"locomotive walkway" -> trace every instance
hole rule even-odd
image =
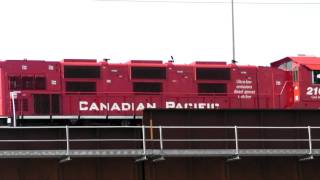
[[[302,160],[312,159],[316,156],[320,156],[320,126],[294,127],[228,126],[44,126],[36,126],[34,127],[0,127],[0,158],[57,158],[65,160],[70,160],[70,158],[91,157],[132,157],[139,161],[149,159],[158,160],[162,160],[166,157],[225,157],[230,160],[234,160],[238,159],[242,156],[294,156],[298,157]]]

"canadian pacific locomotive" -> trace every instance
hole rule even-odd
[[[289,57],[273,62],[270,67],[246,66],[223,62],[209,62],[199,61],[189,64],[176,64],[172,62],[132,60],[127,63],[110,63],[106,61],[99,62],[89,59],[66,59],[60,62],[27,60],[7,60],[0,63],[1,88],[0,99],[0,114],[3,119],[14,118],[22,121],[30,119],[35,120],[79,120],[83,119],[96,120],[119,119],[140,119],[144,108],[170,108],[219,109],[320,109],[320,57]]]

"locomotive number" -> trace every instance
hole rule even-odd
[[[312,96],[313,95],[320,95],[320,88],[318,87],[308,87],[307,90],[306,95]]]

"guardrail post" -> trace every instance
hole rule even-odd
[[[65,126],[66,138],[66,153],[65,157],[64,157],[58,161],[60,162],[58,163],[63,163],[67,162],[71,160],[70,155],[70,151],[69,153],[70,147],[70,143],[69,130],[69,126],[67,125]]]
[[[70,143],[69,140],[69,128],[67,124],[66,129],[66,156],[69,156]]]
[[[146,142],[145,131],[145,127],[143,124],[142,128],[142,132],[143,144],[143,155],[146,155]]]
[[[302,156],[299,160],[300,161],[302,161],[313,160],[314,158],[312,150],[312,142],[311,131],[311,127],[309,126],[307,126],[308,132],[308,137],[309,151],[307,155]]]
[[[312,127],[308,126],[308,134],[309,148],[309,155],[312,155],[312,141],[311,132],[311,128]]]
[[[235,136],[235,146],[236,150],[235,155],[239,155],[239,150],[238,135],[238,130],[237,126],[234,126]]]
[[[160,138],[159,136],[160,140],[160,148],[162,154],[163,151],[163,137],[162,130],[162,126],[159,126],[159,134]]]
[[[236,126],[234,126],[235,140],[235,154],[228,158],[227,160],[228,162],[238,160],[240,159],[239,154],[239,147],[238,132],[238,127]]]
[[[143,153],[142,157],[139,158],[134,161],[139,162],[147,160],[146,153],[146,143],[145,130],[145,126],[143,125],[141,126],[142,130],[142,141],[143,149]]]
[[[159,128],[159,136],[160,150],[159,157],[156,157],[154,160],[153,158],[153,162],[157,162],[165,160],[163,152],[163,139],[162,126],[157,127]]]

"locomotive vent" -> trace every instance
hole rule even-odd
[[[225,95],[222,93],[227,93],[227,88],[226,84],[220,83],[198,83],[198,92],[199,94],[208,95],[212,95],[209,93],[218,93],[215,95]]]
[[[100,78],[100,67],[98,66],[64,66],[64,77],[67,78]]]
[[[66,82],[66,91],[69,92],[95,92],[96,90],[96,82],[76,82],[70,81],[72,82]]]
[[[9,76],[10,90],[45,90],[46,88],[46,79],[45,77],[37,76]]]
[[[132,79],[147,80],[165,80],[166,78],[166,68],[164,67],[131,67],[131,77]],[[133,92],[138,93],[148,93],[157,94],[163,91],[162,82],[133,82],[132,86],[133,88]]]
[[[152,82],[134,82],[133,85],[133,91],[139,93],[147,93],[145,92],[154,93],[158,93],[162,92],[162,83]]]
[[[166,68],[164,67],[131,67],[131,78],[134,79],[166,79]]]
[[[197,68],[196,71],[196,79],[199,80],[230,80],[230,68]]]

